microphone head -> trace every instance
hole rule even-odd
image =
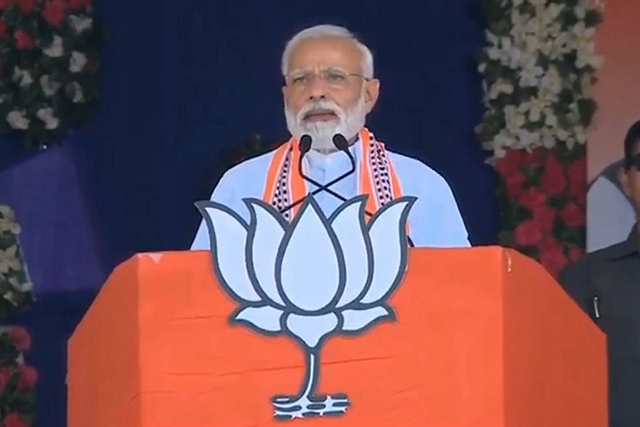
[[[306,134],[305,134],[303,135],[302,135],[299,141],[299,149],[302,155],[306,154],[311,148],[312,143],[312,139],[310,135]]]
[[[341,151],[347,151],[349,147],[349,144],[347,140],[342,134],[338,133],[333,136],[332,140],[336,148]]]

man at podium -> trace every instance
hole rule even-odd
[[[420,161],[389,151],[365,125],[366,116],[375,106],[379,94],[380,82],[374,76],[373,56],[370,50],[345,28],[328,25],[320,25],[300,31],[287,44],[282,57],[283,89],[286,122],[292,137],[277,149],[266,154],[246,161],[226,172],[212,193],[211,200],[226,205],[249,221],[249,212],[243,201],[246,197],[261,199],[279,210],[289,222],[295,215],[302,199],[311,192],[327,217],[345,201],[361,194],[369,195],[365,214],[370,217],[385,204],[401,196],[418,197],[408,219],[408,232],[411,243],[417,246],[444,247],[470,247],[467,230],[450,187],[443,177]],[[208,249],[210,240],[203,221],[192,244],[192,250]]]

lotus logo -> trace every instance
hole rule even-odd
[[[395,320],[394,312],[385,302],[398,286],[407,268],[406,220],[416,198],[404,197],[387,204],[365,224],[365,196],[359,196],[347,202],[327,219],[313,198],[309,195],[291,224],[273,207],[257,199],[245,199],[250,212],[249,224],[227,207],[210,201],[196,203],[208,227],[215,273],[219,282],[228,294],[239,303],[239,308],[230,318],[231,323],[241,323],[262,334],[286,334],[298,342],[306,354],[306,376],[299,393],[294,396],[277,396],[272,398],[276,419],[290,419],[311,416],[344,414],[351,403],[345,394],[317,396],[316,387],[320,372],[319,355],[324,341],[333,334],[359,334],[382,320]]]

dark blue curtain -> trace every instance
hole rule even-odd
[[[211,167],[222,151],[258,132],[267,141],[280,141],[287,137],[280,89],[279,60],[285,41],[298,30],[317,23],[343,24],[357,33],[373,50],[382,91],[380,101],[368,124],[392,150],[419,158],[444,175],[454,189],[474,244],[492,244],[498,239],[493,173],[483,163],[484,154],[472,133],[482,114],[480,80],[475,70],[474,55],[481,46],[483,25],[479,0],[413,0],[375,3],[356,0],[327,4],[286,0],[215,2],[184,0],[177,2],[98,2],[98,8],[111,37],[103,52],[105,76],[102,108],[93,126],[75,133],[57,154],[74,173],[63,182],[59,176],[39,177],[58,183],[37,194],[21,192],[13,197],[24,212],[31,212],[28,203],[50,206],[55,221],[46,228],[36,220],[24,222],[29,259],[39,260],[29,266],[38,277],[39,298],[35,310],[18,320],[28,325],[34,336],[34,349],[29,358],[40,371],[37,427],[62,427],[66,425],[65,348],[68,337],[113,267],[138,251],[187,249],[200,219],[193,205],[212,174]],[[7,140],[0,168],[21,168],[30,156]],[[74,273],[49,274],[54,259],[45,255],[58,251],[67,255],[66,261],[56,258],[56,268],[79,257],[83,260],[67,267]],[[64,228],[45,241],[34,236],[51,233],[51,227]],[[80,213],[84,222],[67,220],[71,212]]]

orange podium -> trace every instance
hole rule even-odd
[[[381,322],[360,336],[336,334],[327,339],[319,356],[318,392],[348,394],[350,406],[344,415],[282,421],[274,418],[273,395],[297,392],[305,372],[304,352],[291,338],[277,334],[260,336],[242,324],[229,324],[229,318],[239,307],[216,282],[209,251],[139,254],[116,268],[70,339],[68,367],[69,427],[261,427],[281,425],[360,427],[607,427],[606,339],[600,331],[538,263],[511,250],[495,247],[462,249],[409,249],[408,268],[401,284],[387,302],[396,314],[394,320]]]

